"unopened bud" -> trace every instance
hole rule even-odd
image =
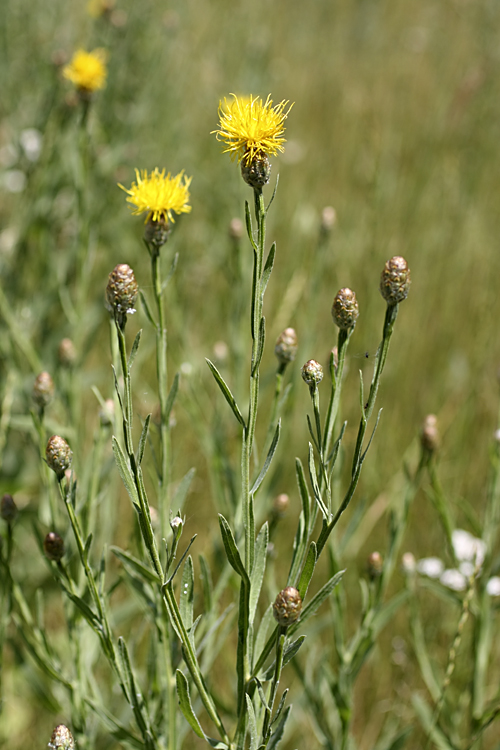
[[[288,495],[284,493],[278,495],[274,498],[273,505],[273,513],[279,517],[283,517],[287,513],[289,506],[290,501]]]
[[[52,750],[75,750],[75,742],[71,732],[65,725],[61,724],[54,729],[48,746]]]
[[[387,261],[381,274],[380,289],[382,295],[389,305],[394,305],[401,302],[407,298],[411,283],[410,270],[406,261],[403,257],[395,256]]]
[[[425,418],[421,432],[421,445],[427,452],[433,453],[439,448],[440,442],[440,438],[437,423],[437,417],[431,413]]]
[[[71,466],[73,454],[67,442],[61,436],[53,435],[48,441],[46,448],[46,458],[47,464],[56,474],[59,480],[61,480],[66,472]]]
[[[405,574],[409,575],[413,574],[416,570],[416,561],[414,556],[411,552],[407,552],[402,555],[401,561],[401,565],[402,569]]]
[[[290,586],[282,590],[277,596],[273,606],[273,616],[280,626],[288,626],[294,623],[299,618],[302,608],[302,600],[297,589]]]
[[[58,358],[61,365],[66,368],[71,368],[75,364],[77,357],[77,353],[74,345],[71,339],[67,338],[61,339],[58,349]]]
[[[53,398],[55,389],[53,380],[50,374],[44,371],[37,376],[34,383],[32,394],[33,400],[40,409],[44,409],[49,404]]]
[[[320,383],[323,378],[323,368],[316,360],[310,360],[304,364],[302,368],[302,377],[304,381],[310,388],[316,386]]]
[[[327,206],[323,208],[321,215],[321,228],[324,233],[327,233],[331,231],[336,223],[337,217],[335,209],[331,206]]]
[[[171,227],[167,217],[163,216],[157,220],[153,220],[151,216],[146,223],[144,233],[144,238],[147,243],[154,246],[155,250],[159,250],[167,241],[171,231]]]
[[[284,330],[277,338],[275,346],[275,354],[280,364],[285,366],[295,360],[298,349],[298,341],[296,331],[290,327]]]
[[[0,515],[2,519],[8,523],[12,523],[16,520],[18,513],[18,509],[15,502],[13,497],[9,494],[4,494],[1,500],[0,505]]]
[[[135,309],[134,307],[138,292],[138,286],[132,269],[126,264],[118,264],[109,275],[106,290],[106,299],[109,309],[121,316],[134,313]]]
[[[335,297],[331,311],[334,323],[342,330],[348,330],[354,326],[359,315],[359,306],[354,292],[348,288],[341,288]]]
[[[176,534],[179,528],[183,526],[183,521],[181,517],[179,516],[175,516],[172,520],[171,518],[170,525],[172,530],[174,534]]]
[[[367,562],[367,568],[369,577],[373,580],[377,579],[382,574],[383,566],[383,560],[382,555],[377,551],[373,551],[369,556]]]
[[[115,409],[114,401],[111,399],[107,399],[104,404],[104,407],[100,408],[99,415],[100,423],[102,427],[107,427],[112,425],[114,417]]]
[[[261,188],[269,182],[271,170],[271,164],[266,154],[259,156],[255,156],[248,165],[245,157],[242,158],[241,165],[241,173],[244,180],[248,185],[254,188]]]
[[[65,552],[63,539],[55,532],[49,532],[44,539],[43,546],[46,557],[50,560],[57,562],[61,560]]]
[[[232,240],[238,241],[242,239],[243,235],[243,225],[242,221],[238,218],[234,218],[230,221],[229,228],[229,235]]]

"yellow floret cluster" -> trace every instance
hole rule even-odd
[[[64,67],[63,72],[63,76],[74,84],[79,90],[91,93],[92,92],[104,88],[106,84],[107,71],[106,67],[107,53],[104,49],[98,48],[89,53],[81,49],[76,52],[69,64]]]
[[[192,178],[187,178],[182,171],[173,178],[170,173],[165,175],[165,168],[160,172],[157,167],[152,173],[148,174],[147,170],[140,171],[136,169],[136,182],[133,182],[130,189],[120,186],[128,195],[127,201],[136,207],[132,214],[137,215],[147,211],[146,223],[149,220],[158,221],[162,218],[174,222],[173,212],[177,214],[187,213],[191,212],[189,188]]]

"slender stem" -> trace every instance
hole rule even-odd
[[[270,728],[272,713],[283,666],[284,653],[286,638],[286,627],[280,627],[276,645],[276,652],[275,669],[271,686],[271,691],[268,703],[269,709],[266,709],[262,733],[262,741],[266,747],[270,737]]]
[[[152,275],[154,292],[157,309],[158,319],[156,327],[156,363],[160,409],[160,434],[161,456],[160,465],[159,496],[158,500],[162,525],[162,534],[166,534],[167,522],[166,513],[167,497],[169,478],[169,431],[168,418],[166,409],[168,396],[167,363],[167,331],[165,326],[163,296],[160,266],[160,254],[159,249],[152,246],[151,251]]]

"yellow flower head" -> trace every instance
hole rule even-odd
[[[104,15],[109,13],[113,9],[115,4],[114,0],[89,0],[87,6],[87,11],[89,15],[93,18],[99,18]]]
[[[283,144],[287,139],[283,138],[284,128],[284,122],[293,104],[287,108],[289,102],[285,100],[274,106],[269,94],[264,104],[261,98],[252,96],[239,97],[232,93],[233,101],[228,102],[225,97],[219,104],[219,129],[211,132],[216,134],[217,139],[224,142],[227,146],[224,153],[229,152],[234,159],[237,155],[239,163],[243,160],[247,166],[252,162],[255,157],[262,157],[266,155],[276,155],[278,151],[284,151]]]
[[[63,68],[63,76],[70,81],[80,90],[87,92],[92,92],[104,88],[106,83],[107,71],[106,67],[107,53],[104,49],[98,48],[91,52],[87,52],[81,49],[74,54],[70,63]]]
[[[169,172],[165,177],[165,168],[161,172],[156,168],[149,176],[146,170],[135,170],[137,181],[132,183],[131,188],[127,189],[121,185],[118,185],[130,195],[126,200],[135,206],[134,216],[147,211],[146,223],[150,219],[158,222],[161,218],[174,222],[172,212],[178,214],[191,212],[191,207],[189,203],[189,187],[192,178],[185,177],[183,170],[173,178]]]

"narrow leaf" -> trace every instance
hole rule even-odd
[[[272,442],[267,455],[263,466],[250,492],[254,495],[262,483],[270,466],[276,450],[279,441],[281,425],[281,420],[279,420],[274,434]]]
[[[148,414],[144,423],[143,429],[142,430],[138,448],[137,460],[138,466],[142,463],[145,447],[147,440],[149,429],[150,422],[151,418],[151,414]]]
[[[303,635],[290,644],[286,647],[283,657],[283,667],[286,666],[297,653],[303,644],[307,636]],[[273,677],[275,669],[275,661],[268,667],[261,680],[265,681],[269,680]]]
[[[179,704],[183,714],[189,724],[198,737],[206,739],[205,734],[194,712],[191,701],[188,682],[185,676],[181,670],[176,670],[176,681]]]
[[[245,215],[247,234],[255,252],[258,249],[254,240],[253,233],[252,221],[250,207],[248,201],[245,201]]]
[[[184,565],[181,586],[179,608],[183,622],[187,630],[189,630],[193,624],[194,589],[194,573],[193,564],[191,556],[188,556]]]
[[[232,394],[221,375],[213,363],[206,357],[206,361],[220,389],[238,421],[245,428],[245,421],[240,411]]]
[[[258,744],[258,737],[257,722],[254,707],[251,699],[249,695],[245,693],[246,704],[247,708],[247,713],[248,727],[250,734],[250,750],[257,750]]]
[[[287,695],[288,695],[289,690],[287,687],[283,692],[280,702],[276,711],[275,715],[272,720],[271,725],[272,726],[277,722],[284,708]]]
[[[256,540],[254,564],[250,578],[250,585],[251,583],[249,604],[250,614],[249,621],[251,625],[254,621],[256,609],[260,594],[264,574],[266,565],[269,536],[267,521],[262,527]]]
[[[302,600],[304,600],[314,571],[317,559],[317,553],[316,544],[313,540],[310,545],[306,560],[301,575],[298,586],[298,590]]]
[[[179,386],[179,380],[180,378],[179,373],[176,373],[174,377],[173,382],[168,395],[166,404],[165,409],[165,418],[168,423],[170,416],[177,394]]]
[[[133,476],[128,465],[128,462],[122,449],[115,436],[113,436],[112,443],[113,451],[119,472],[126,489],[131,499],[134,506],[138,512],[140,511],[139,500]]]
[[[157,325],[150,310],[149,305],[145,296],[142,290],[139,290],[139,294],[141,301],[143,307],[147,317],[152,326],[156,329]]]
[[[142,329],[140,329],[137,334],[134,340],[128,360],[128,369],[130,373],[134,361],[136,357],[140,342],[142,333]]]
[[[312,444],[309,442],[309,458],[308,465],[311,482],[315,499],[320,509],[324,519],[327,520],[329,515],[328,510],[322,499],[317,477]]]
[[[129,567],[141,578],[145,581],[154,584],[158,584],[158,577],[152,570],[128,552],[123,550],[120,548],[115,546],[111,546],[110,549],[116,557],[122,561],[125,565]]]
[[[179,252],[176,252],[173,258],[170,270],[165,280],[162,285],[161,290],[162,295],[175,272],[177,267],[179,256]]]
[[[276,251],[276,244],[277,243],[273,242],[266,261],[263,271],[261,281],[261,296],[263,297],[269,281],[269,279],[273,269]]]
[[[274,750],[277,748],[283,737],[285,726],[290,714],[292,706],[291,705],[287,707],[280,720],[267,745],[267,750]]]
[[[223,543],[228,561],[233,568],[248,585],[249,583],[249,578],[242,561],[235,541],[232,532],[226,519],[219,513],[219,521]]]
[[[332,592],[335,587],[339,583],[343,576],[345,569],[335,574],[317,593],[306,606],[302,611],[300,618],[297,622],[290,626],[288,633],[291,635],[308,619],[312,616],[325,600]]]
[[[258,370],[259,369],[263,354],[265,342],[265,318],[263,315],[260,320],[259,326],[256,357],[253,368],[251,373],[253,377]]]

